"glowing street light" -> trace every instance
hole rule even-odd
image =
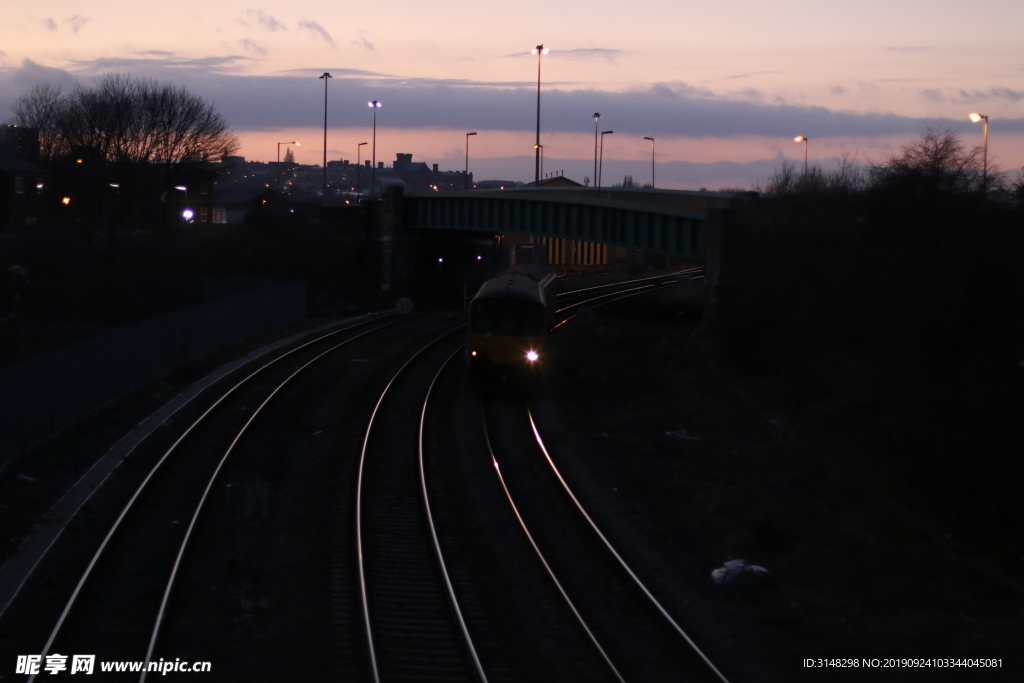
[[[988,130],[989,116],[976,113],[970,113],[969,118],[973,123],[984,122],[983,131],[983,171],[982,194],[984,196],[986,192],[987,184],[987,146]]]
[[[598,171],[598,182],[597,184],[599,190],[601,185],[601,180],[603,169],[603,139],[605,135],[614,133],[612,131],[602,131],[600,139],[600,155]]]
[[[468,192],[469,187],[468,172],[468,161],[469,141],[469,137],[477,135],[477,132],[470,132],[466,134],[466,141],[465,182],[465,188]]]
[[[808,169],[808,149],[809,145],[808,140],[810,139],[805,136],[799,135],[794,138],[794,142],[804,142],[805,146],[804,177],[806,177]]]
[[[645,140],[649,140],[651,143],[652,165],[652,188],[656,187],[655,186],[655,139],[652,137],[644,137]]]
[[[541,158],[540,131],[540,103],[541,81],[541,56],[549,52],[542,44],[537,46],[531,53],[537,55],[538,59],[537,101],[536,136],[535,149],[537,150],[535,161],[535,185],[539,186],[541,177]]]
[[[373,112],[372,165],[372,175],[371,198],[376,197],[376,160],[375,156],[376,136],[376,125],[377,109],[383,106],[381,102],[375,100],[368,102],[368,106],[372,108]]]
[[[357,195],[361,197],[361,161],[360,157],[361,147],[368,144],[367,142],[362,142],[357,144]]]
[[[327,198],[327,162],[326,160],[327,150],[327,81],[333,77],[328,72],[324,72],[323,75],[317,78],[324,80],[325,84],[324,115],[324,135],[323,158],[323,188],[322,203],[326,204]]]
[[[595,112],[594,116],[595,130],[595,146],[594,169],[593,177],[595,190],[597,188],[598,162],[598,124],[603,115]]]

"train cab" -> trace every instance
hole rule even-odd
[[[511,379],[517,377],[534,375],[544,362],[548,331],[551,325],[555,295],[555,273],[536,264],[512,268],[485,282],[470,304],[467,346],[467,361],[473,375],[479,379]]]

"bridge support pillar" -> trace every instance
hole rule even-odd
[[[379,215],[379,240],[381,252],[381,275],[382,289],[390,295],[396,297],[408,295],[413,285],[412,235],[406,226],[403,187],[388,187],[384,194]]]

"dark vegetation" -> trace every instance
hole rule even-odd
[[[349,230],[317,221],[316,209],[297,207],[296,213],[270,221],[228,227],[216,234],[129,234],[113,245],[98,247],[76,231],[63,229],[37,230],[15,235],[6,243],[3,258],[5,265],[17,265],[0,279],[0,366],[8,365],[95,333],[238,292],[284,282],[305,281],[312,312],[372,304],[380,293],[371,275],[377,273],[360,235],[355,234],[369,219],[368,215],[355,217]]]
[[[721,305],[711,328],[714,349],[779,426],[840,479],[882,500],[942,548],[941,559],[987,577],[964,594],[961,609],[967,618],[1017,619],[1024,609],[1024,531],[1012,519],[1023,473],[1020,444],[1024,442],[1024,215],[1021,183],[1012,189],[999,174],[983,179],[978,151],[965,149],[951,133],[929,133],[888,161],[862,172],[847,164],[831,174],[812,168],[805,178],[791,166],[776,173],[763,196],[751,201],[728,220],[723,244]],[[925,587],[938,570],[921,563],[908,542],[906,558]]]
[[[92,241],[106,243],[127,231],[165,228],[171,210],[166,198],[176,184],[211,181],[208,164],[236,151],[240,143],[228,130],[226,122],[212,105],[182,88],[121,74],[109,74],[100,78],[93,87],[79,86],[69,91],[51,85],[37,86],[15,102],[11,123],[36,134],[38,141],[38,163],[50,174],[48,194],[51,210],[48,222],[76,228]]]
[[[0,249],[0,367],[101,331],[243,290],[284,281],[306,281],[313,309],[345,306],[369,299],[363,284],[369,256],[355,232],[366,232],[375,221],[367,210],[329,222],[322,221],[317,207],[289,204],[293,211],[261,213],[244,226],[185,225],[179,215],[182,205],[177,184],[212,193],[216,174],[210,164],[235,151],[239,144],[214,106],[182,88],[120,74],[107,74],[92,85],[66,90],[51,86],[34,87],[15,103],[10,123],[22,130],[22,151],[48,173],[45,192],[46,210],[38,223],[3,234]]]

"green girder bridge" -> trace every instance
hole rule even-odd
[[[409,228],[482,231],[505,234],[509,233],[572,240],[658,252],[698,260],[706,259],[709,235],[709,222],[715,220],[715,212],[736,202],[736,192],[697,192],[647,189],[558,188],[519,188],[503,190],[477,190],[453,193],[410,194],[403,199],[405,224]]]

